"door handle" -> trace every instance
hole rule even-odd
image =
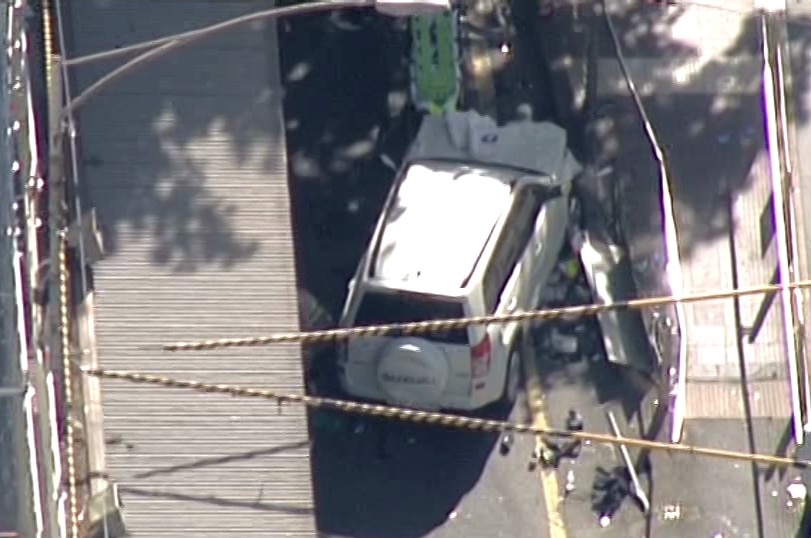
[[[507,311],[511,313],[516,309],[517,305],[517,297],[512,297],[509,302],[507,307]]]

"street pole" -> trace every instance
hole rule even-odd
[[[632,493],[637,499],[644,514],[649,514],[651,507],[650,501],[640,482],[637,470],[626,444],[622,443],[623,436],[615,417],[612,411],[607,410],[606,415],[613,435],[619,442],[617,445],[618,454],[622,463],[626,468],[630,482]]]
[[[65,337],[69,328],[64,326],[64,314],[69,306],[65,304],[63,273],[65,213],[64,197],[63,144],[64,126],[62,111],[62,81],[56,68],[57,58],[46,58],[50,83],[48,87],[49,109],[48,142],[49,146],[48,202],[50,259],[48,321],[48,334],[52,370],[61,371],[65,396],[65,428],[64,445],[67,489],[63,508],[67,514],[66,533],[67,538],[79,538],[79,523],[75,444],[75,404],[73,400],[72,371],[68,347],[65,343]]]
[[[778,266],[779,284],[786,286],[792,284],[793,274],[789,243],[790,232],[786,215],[787,206],[782,145],[775,82],[775,70],[771,26],[772,13],[765,9],[761,19],[761,30],[764,62],[763,71],[763,99],[773,201],[773,214]],[[803,443],[804,435],[804,407],[800,381],[801,369],[800,358],[797,347],[797,343],[794,295],[788,287],[781,289],[781,304],[782,330],[785,341],[791,400],[792,423],[795,442],[799,445]]]

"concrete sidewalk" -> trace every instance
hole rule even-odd
[[[762,111],[759,21],[751,1],[720,1],[664,8],[621,0],[609,2],[609,10],[623,46],[627,65],[668,158],[686,293],[763,284],[773,280],[776,266],[769,181]],[[780,298],[753,297],[686,305],[687,322],[683,330],[689,348],[688,365],[686,443],[750,452],[781,453],[787,449],[782,439],[790,415],[788,382],[785,365],[786,342],[780,324]],[[654,293],[660,280],[663,249],[658,177],[655,163],[622,74],[601,12],[582,5],[559,10],[549,25],[547,52],[568,78],[570,96],[584,95],[592,98],[586,132],[592,132],[590,151],[595,165],[611,168],[597,179],[606,204],[614,206],[638,269],[640,295]],[[749,533],[754,536],[793,536],[799,517],[787,504],[785,484],[792,474],[762,473],[745,465],[692,457],[689,462],[663,454],[652,455],[654,489],[652,527],[654,536],[709,536],[715,533]],[[596,41],[597,56],[589,62],[580,36],[586,32]],[[583,73],[591,71],[592,88]],[[574,36],[578,26],[588,29]]]

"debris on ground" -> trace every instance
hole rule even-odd
[[[506,432],[501,435],[500,441],[499,450],[502,455],[507,455],[511,450],[514,443],[514,432]]]
[[[796,483],[796,482],[787,486],[787,492],[790,499],[795,502],[801,501],[805,499],[808,494],[806,486],[801,483]]]
[[[575,489],[575,478],[574,471],[570,469],[566,475],[566,480],[564,490],[564,496],[570,495]]]
[[[575,362],[583,360],[598,361],[606,357],[601,330],[595,316],[564,316],[555,320],[538,324],[533,328],[532,335],[536,352],[545,360],[556,362]],[[571,247],[566,247],[560,256],[560,260],[548,281],[541,298],[541,308],[556,308],[589,304],[593,303],[593,295],[580,259]]]
[[[620,467],[609,471],[602,469],[598,469],[594,481],[592,491],[592,505],[594,510],[599,514],[600,525],[604,527],[608,525],[621,506],[625,499],[630,495],[631,491],[630,478],[624,468]]]
[[[573,354],[577,353],[578,347],[578,340],[575,336],[562,334],[561,332],[554,328],[553,328],[550,334],[550,344],[557,352],[565,354]]]

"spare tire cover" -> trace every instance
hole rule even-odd
[[[380,387],[389,398],[397,403],[418,407],[435,407],[440,401],[448,381],[449,367],[446,356],[438,346],[426,340],[417,338],[397,338],[383,348],[377,364],[377,380]]]

